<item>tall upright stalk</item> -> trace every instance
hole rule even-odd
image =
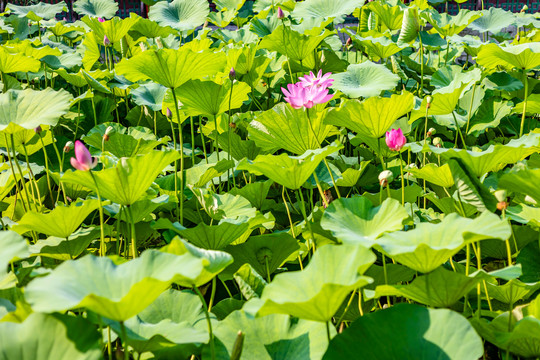
[[[520,138],[523,134],[525,120],[527,107],[528,91],[528,80],[526,70],[523,70],[523,74],[524,92],[524,99],[522,117],[520,127],[520,131],[519,136]]]

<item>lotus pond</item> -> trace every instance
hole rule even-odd
[[[256,0],[220,0],[212,13],[206,0],[179,0],[151,3],[148,19],[132,14],[124,20],[114,15],[119,7],[111,0],[77,0],[73,5],[81,20],[71,23],[56,19],[67,4],[8,5],[0,21],[0,149],[2,160],[0,178],[0,359],[290,359],[450,359],[454,360],[540,358],[540,79],[540,16],[523,11],[515,14],[496,8],[480,11],[461,10],[456,17],[438,13],[426,0],[402,1]]]

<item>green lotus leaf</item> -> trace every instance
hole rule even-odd
[[[508,206],[507,211],[508,217],[512,220],[522,224],[529,224],[536,228],[540,228],[540,208],[524,205],[526,204],[522,204],[514,206]],[[508,188],[513,190],[515,189],[514,185],[510,182],[506,182],[505,188]]]
[[[396,231],[402,229],[404,221],[409,217],[404,207],[395,199],[386,199],[380,206],[374,207],[371,201],[361,195],[349,198],[342,198],[331,202],[321,218],[321,225],[323,229],[331,231],[333,236],[345,244],[359,244],[369,248],[375,244],[377,238],[386,232]]]
[[[375,256],[369,249],[356,245],[326,245],[318,249],[313,256],[310,263],[301,271],[278,274],[265,288],[260,299],[253,299],[244,306],[245,311],[262,316],[276,313],[289,314],[304,319],[325,322],[330,320],[337,311],[342,303],[350,292],[372,282],[372,278],[361,276],[375,260]],[[289,289],[297,289],[293,293]]]
[[[124,158],[113,167],[99,171],[93,172],[94,177],[89,172],[81,171],[68,171],[62,176],[62,181],[77,184],[96,191],[96,185],[93,179],[95,178],[101,196],[118,204],[127,206],[132,204],[139,200],[164,168],[172,162],[179,159],[180,155],[175,151],[153,151],[144,155],[128,158]]]
[[[155,50],[147,50],[129,59],[124,59],[118,63],[115,67],[118,74],[123,75],[129,80],[135,82],[149,79],[168,88],[176,88],[183,84],[189,80],[202,78],[208,75],[213,75],[218,72],[223,70],[225,66],[225,57],[223,53],[216,53],[208,51],[195,52],[186,47],[182,47],[178,50],[167,49]]]
[[[83,58],[82,62],[84,67],[87,71],[91,70],[96,62],[100,59],[101,55],[100,45],[104,39],[98,39],[94,31],[86,33],[81,46],[85,49]]]
[[[166,143],[168,141],[168,137],[157,140],[154,134],[150,132],[147,128],[139,127],[134,127],[126,128],[121,125],[114,123],[102,123],[90,130],[87,135],[83,138],[85,143],[94,147],[111,153],[119,158],[126,157],[133,157],[139,155],[145,154],[150,152],[159,145]],[[110,126],[114,130],[108,134],[108,140],[103,142],[103,137]]]
[[[178,358],[188,358],[203,343],[207,343],[209,339],[205,317],[200,300],[197,295],[187,291],[178,291],[170,289],[161,294],[157,299],[135,317],[127,320],[124,324],[126,329],[127,342],[137,353],[151,352],[159,358],[173,357]],[[119,323],[114,322],[109,324],[117,334],[121,334],[121,327]]]
[[[540,43],[536,42],[531,43],[527,43],[502,47],[497,44],[489,44],[482,46],[478,54],[477,63],[482,66],[489,69],[495,69],[500,66],[509,70],[515,68],[523,70],[530,70],[540,66]]]
[[[20,154],[24,154],[31,155],[41,150],[45,146],[49,146],[52,142],[51,130],[43,130],[40,134],[36,134],[35,129],[27,129],[18,127],[13,134],[13,138],[15,146],[14,150]],[[11,139],[0,135],[0,146],[6,148],[8,147],[12,148]]]
[[[323,0],[306,0],[296,5],[291,14],[291,16],[297,20],[305,20],[314,18],[324,20],[322,19],[334,18],[334,23],[339,23],[343,22],[345,15],[351,14],[355,9],[363,6],[366,0],[348,0],[331,2]]]
[[[155,38],[159,37],[164,38],[168,37],[170,35],[175,34],[178,32],[171,27],[167,26],[161,26],[157,23],[149,19],[141,18],[137,23],[133,25],[130,31],[137,32],[142,35],[148,38]],[[133,17],[134,15],[129,14]]]
[[[51,211],[45,214],[32,211],[26,213],[16,226],[12,227],[13,231],[23,234],[29,231],[34,231],[51,236],[59,237],[65,239],[69,237],[82,223],[88,216],[91,213],[98,208],[98,200],[89,199],[82,201],[76,201],[67,206],[58,205]]]
[[[512,107],[505,101],[498,101],[493,98],[484,99],[478,110],[471,120],[468,134],[483,131],[489,128],[497,128],[499,125],[501,120],[511,113]],[[523,109],[518,109],[519,105],[513,109],[521,113]]]
[[[67,239],[58,237],[51,236],[46,239],[40,239],[34,244],[30,246],[31,256],[41,256],[59,260],[69,260],[74,259],[84,252],[93,240],[99,239],[100,235],[100,227],[91,227],[85,228],[83,227],[72,233]],[[105,224],[106,234],[110,231],[110,227]]]
[[[252,89],[245,83],[237,81],[234,85],[228,80],[221,84],[213,81],[190,80],[185,83],[176,89],[177,96],[182,105],[184,110],[188,116],[204,115],[205,116],[214,116],[225,113],[231,109],[236,109],[242,106],[243,102],[249,99],[248,95]]]
[[[163,100],[167,91],[167,88],[159,84],[151,83],[141,85],[136,89],[132,90],[131,93],[133,100],[137,105],[150,107],[149,108],[154,111],[161,111],[162,107]]]
[[[404,10],[400,33],[398,40],[398,43],[410,43],[416,40],[420,30],[419,21],[418,9],[409,7]]]
[[[246,199],[250,202],[252,206],[258,209],[262,209],[264,205],[266,198],[273,183],[274,182],[270,180],[266,180],[268,181],[253,182],[244,186],[240,188],[236,187],[230,190],[229,193],[234,196],[239,195]]]
[[[123,19],[116,17],[110,20],[104,22],[100,22],[98,17],[92,17],[86,16],[81,19],[94,33],[95,37],[102,42],[105,36],[109,39],[111,44],[119,43],[121,40],[134,25],[139,21],[140,17],[131,17]]]
[[[234,196],[228,193],[218,194],[208,189],[190,187],[194,195],[201,205],[203,209],[212,219],[217,220],[228,219],[235,220],[253,218],[256,214],[256,209],[252,207],[248,200],[240,196]]]
[[[214,332],[216,343],[216,359],[227,359],[231,358],[239,329],[245,335],[242,350],[242,359],[259,359],[263,360],[280,359],[300,360],[305,359],[321,359],[328,345],[325,324],[309,321],[303,319],[293,320],[287,315],[274,314],[260,318],[255,318],[242,310],[232,312],[232,313],[216,325]],[[210,357],[209,347],[205,345],[203,355],[205,359]],[[331,330],[333,335],[335,330]]]
[[[362,102],[357,100],[342,101],[339,107],[329,111],[324,120],[324,123],[345,127],[359,134],[375,138],[383,136],[387,130],[391,127],[394,122],[412,110],[414,103],[414,96],[409,92],[399,95],[393,95],[389,98],[383,97],[372,97]]]
[[[8,45],[2,47],[2,49],[14,54],[18,54],[30,57],[39,60],[49,55],[55,56],[59,56],[63,53],[59,49],[55,48],[51,48],[50,46],[35,47],[33,43],[29,39],[19,43],[12,43]]]
[[[195,245],[202,248],[207,249],[222,250],[228,245],[238,240],[245,240],[253,230],[247,221],[237,223],[225,221],[217,225],[207,225],[204,223],[199,223],[195,228],[179,228],[175,231],[183,238],[186,239]]]
[[[259,298],[262,294],[262,292],[267,283],[262,276],[257,273],[249,263],[246,263],[239,268],[234,274],[234,279],[238,285],[239,289],[243,296],[246,300],[250,300],[252,298]]]
[[[404,14],[404,10],[400,5],[396,6],[390,3],[371,2],[368,7],[373,13],[377,15],[377,20],[389,30],[392,31],[401,30],[402,26]]]
[[[117,266],[110,258],[88,255],[80,259],[67,261],[58,266],[50,275],[34,279],[26,288],[25,297],[35,311],[46,312],[63,311],[75,308],[85,308],[113,320],[124,321],[139,313],[154,301],[166,289],[174,282],[185,286],[200,286],[229,264],[232,260],[229,254],[218,252],[205,252],[176,240],[160,251],[147,249],[140,257]]]
[[[39,2],[34,5],[25,6],[21,6],[10,4],[7,5],[5,10],[8,11],[8,10],[19,17],[26,17],[33,21],[49,20],[54,18],[59,13],[63,11],[67,11],[66,2],[62,1],[54,4],[48,4],[43,2]]]
[[[215,181],[220,182],[227,181],[227,176],[221,176],[229,170],[233,168],[235,164],[233,160],[229,160],[223,159],[216,163],[210,163],[206,164],[205,162],[200,163],[186,170],[186,184],[191,185],[195,187],[203,187],[207,185],[210,181]]]
[[[507,350],[522,357],[529,358],[534,358],[540,356],[540,320],[531,316],[527,316],[520,320],[513,326],[510,332],[508,328],[509,320],[510,315],[506,312],[498,316],[490,322],[483,318],[471,318],[471,322],[474,327],[483,338],[502,349]]]
[[[25,258],[29,256],[29,248],[27,243],[25,239],[14,231],[0,231],[0,245],[2,249],[2,252],[0,252],[0,280],[3,280],[7,273],[8,265],[14,261]]]
[[[456,65],[451,65],[449,66],[443,67],[433,74],[431,79],[430,84],[438,89],[444,88],[448,86],[460,86],[459,82],[464,83],[468,83],[472,81],[478,82],[482,77],[482,73],[480,69],[476,69],[465,71],[460,67]]]
[[[506,304],[514,304],[519,301],[528,299],[532,295],[540,288],[540,282],[532,283],[524,283],[517,279],[513,279],[502,285],[497,285],[490,283],[487,284],[487,292],[489,296],[497,300]]]
[[[252,173],[264,175],[275,182],[290,189],[299,189],[309,178],[321,162],[329,155],[339,150],[343,146],[334,142],[334,144],[315,150],[309,150],[299,156],[292,157],[286,154],[281,154],[277,156],[271,155],[259,155],[253,160],[244,159],[236,167],[237,170],[246,170]]]
[[[85,31],[83,27],[75,26],[68,23],[67,22],[67,26],[62,22],[56,22],[54,26],[49,27],[48,30],[52,32],[53,34],[54,35],[58,37],[69,34],[69,33],[74,32],[84,33]]]
[[[489,75],[484,78],[483,83],[487,90],[488,89],[503,91],[514,91],[523,89],[524,85],[522,81],[512,76],[506,72],[495,72]]]
[[[487,10],[479,11],[483,15],[474,21],[468,27],[481,33],[490,32],[495,34],[499,32],[503,29],[508,27],[514,24],[514,13],[500,8],[492,7]]]
[[[388,58],[404,49],[407,45],[401,45],[394,42],[390,39],[384,36],[375,37],[373,36],[362,36],[352,35],[352,39],[355,46],[359,48],[363,48],[366,53],[372,61],[377,61]]]
[[[37,72],[41,68],[41,64],[38,60],[31,57],[16,53],[12,53],[3,46],[0,49],[0,72],[4,73],[23,72]]]
[[[349,65],[346,72],[333,75],[334,82],[332,88],[336,89],[342,92],[346,95],[352,98],[378,96],[383,90],[392,90],[397,84],[399,80],[399,76],[395,75],[382,64],[376,64],[369,61],[359,64],[355,64]]]
[[[482,341],[469,322],[460,314],[447,309],[430,309],[412,304],[398,304],[387,309],[362,316],[343,332],[335,337],[331,342],[325,355],[324,360],[352,359],[357,358],[378,360],[393,359],[413,360],[422,359],[476,360],[484,353]]]
[[[450,307],[471,291],[481,279],[478,277],[468,277],[463,274],[447,270],[441,267],[428,274],[417,277],[408,285],[381,285],[376,287],[376,297],[391,296],[401,296],[419,303],[434,307]]]
[[[149,19],[156,22],[162,26],[169,26],[179,31],[190,31],[203,24],[210,11],[210,9],[207,1],[201,0],[175,0],[171,2],[159,2],[152,6],[148,15]]]
[[[413,230],[388,233],[376,240],[377,244],[383,249],[386,254],[398,262],[422,273],[427,273],[437,268],[462,249],[467,243],[490,239],[506,240],[512,235],[510,224],[505,220],[501,220],[499,216],[485,211],[476,219],[463,218],[454,213],[444,217],[440,223],[418,223]]]
[[[147,222],[152,220],[152,216],[148,216],[156,209],[169,203],[169,195],[165,194],[155,198],[143,198],[130,205],[129,208],[120,206],[121,205],[115,204],[105,205],[104,208],[113,216],[118,219],[127,223],[137,223],[145,221]]]
[[[72,98],[71,94],[64,90],[54,91],[51,87],[44,90],[34,90],[30,89],[22,90],[8,90],[6,93],[0,94],[0,130],[8,134],[14,133],[20,129],[16,125],[28,129],[33,129],[40,125],[47,125],[52,126],[56,125],[60,117],[68,112],[70,104]]]
[[[528,97],[527,102],[526,114],[533,115],[540,113],[540,94],[532,94]],[[526,102],[519,102],[512,110],[512,112],[520,114],[522,114],[524,109],[525,103]]]
[[[446,13],[440,13],[435,10],[428,11],[422,14],[425,18],[442,37],[452,36],[458,34],[471,24],[474,21],[482,16],[483,14],[478,12],[462,9],[456,16],[452,16]]]
[[[540,169],[525,169],[521,170],[513,171],[502,176],[499,182],[499,187],[505,189],[517,192],[523,194],[528,195],[533,198],[536,202],[540,202],[540,190],[537,185],[540,180]]]
[[[92,17],[98,17],[108,19],[113,18],[117,12],[119,8],[118,4],[112,0],[78,0],[73,3],[73,9],[79,14],[83,16],[86,15]]]
[[[318,149],[330,131],[332,127],[323,124],[324,112],[316,112],[309,109],[293,109],[289,104],[281,103],[271,109],[256,115],[249,125],[248,130],[250,137],[257,145],[266,151],[272,152],[282,148],[296,154],[302,154],[311,149]]]
[[[250,264],[253,269],[260,275],[268,279],[270,275],[286,261],[293,253],[299,249],[298,243],[292,236],[287,233],[274,233],[270,234],[260,235],[250,237],[247,241],[241,244],[228,246],[225,251],[231,254],[234,259],[234,263],[229,266],[222,275],[231,275],[236,273],[243,264]]]
[[[219,11],[230,10],[240,10],[244,4],[246,0],[215,0],[214,2],[216,6],[216,7]]]
[[[440,167],[434,164],[427,164],[419,169],[415,167],[407,170],[416,177],[427,181],[436,185],[448,188],[452,187],[454,185],[454,181],[448,164],[445,164]]]
[[[263,38],[259,46],[270,51],[276,51],[287,56],[289,60],[293,60],[299,62],[304,60],[313,55],[313,53],[318,47],[323,40],[332,34],[332,32],[325,29],[321,34],[321,28],[315,28],[310,35],[300,33],[287,27],[280,25],[269,35]],[[290,45],[294,43],[294,47]]]
[[[47,359],[70,360],[97,360],[102,358],[99,342],[99,334],[91,323],[81,317],[77,317],[65,315],[50,315],[34,313],[21,323],[9,322],[0,322],[0,346],[2,350],[0,356],[1,360],[17,359],[22,360],[43,360]]]
[[[453,82],[450,85],[440,88],[434,91],[431,96],[432,100],[429,108],[428,115],[443,115],[452,114],[455,110],[462,96],[472,85],[472,81],[463,83],[460,78]],[[425,97],[422,102],[420,108],[412,111],[411,115],[410,122],[426,116],[427,102],[427,97]],[[450,126],[447,126],[455,129],[454,119],[452,117],[452,122]],[[457,122],[460,127],[465,123],[461,123]]]

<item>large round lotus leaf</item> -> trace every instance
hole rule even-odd
[[[101,196],[114,202],[121,205],[131,205],[141,198],[165,167],[180,157],[179,153],[175,151],[153,151],[143,155],[137,156],[130,158],[124,158],[113,167],[99,171],[93,172],[93,176],[87,171],[67,171],[62,178],[63,181],[80,185],[96,191],[96,182]]]
[[[10,263],[19,259],[26,258],[29,254],[29,250],[28,245],[25,239],[14,231],[0,231],[0,247],[2,250],[0,253],[0,281],[7,275],[7,268]]]
[[[506,189],[516,192],[532,197],[535,201],[540,202],[540,188],[535,184],[538,184],[540,180],[540,169],[519,169],[503,175],[500,180],[499,188]]]
[[[49,315],[38,313],[32,313],[23,323],[5,322],[0,322],[0,360],[46,360],[50,359],[67,360],[90,360],[102,358],[99,342],[99,334],[91,323],[81,317],[62,315]]]
[[[420,169],[416,168],[411,168],[407,170],[417,178],[423,179],[436,185],[448,188],[452,187],[454,185],[454,181],[449,167],[447,164],[440,166],[433,164],[427,164]]]
[[[343,20],[345,15],[351,14],[355,9],[363,6],[366,0],[346,0],[338,1],[316,0],[307,0],[297,4],[291,14],[293,18],[300,20],[304,19],[305,20],[314,18],[321,19],[334,18],[335,23],[341,23]]]
[[[308,150],[319,148],[321,144],[325,139],[332,127],[322,123],[324,113],[313,111],[309,109],[294,109],[288,104],[280,103],[271,109],[261,113],[257,114],[249,124],[248,130],[250,137],[257,145],[266,151],[272,152],[280,149],[284,149],[295,154],[302,154]]]
[[[27,129],[33,129],[40,125],[48,125],[52,126],[56,125],[60,117],[69,111],[70,103],[72,98],[71,94],[64,90],[55,91],[50,88],[43,90],[34,90],[30,89],[22,90],[8,90],[6,93],[0,94],[0,131],[4,131],[9,134],[17,131],[17,125]]]
[[[149,19],[140,18],[138,22],[133,26],[131,30],[139,33],[144,36],[148,38],[156,38],[158,37],[165,38],[172,34],[176,34],[176,30],[172,28],[167,26],[168,27],[161,26],[157,23]],[[135,16],[132,12],[129,16]]]
[[[110,258],[93,256],[89,255],[77,260],[67,261],[58,266],[50,275],[33,280],[26,288],[25,297],[35,311],[47,312],[62,311],[75,308],[85,308],[113,320],[124,321],[139,313],[150,304],[166,289],[174,282],[188,287],[202,285],[226,267],[232,260],[231,256],[225,253],[204,251],[176,240],[161,251],[147,249],[140,257],[117,266]]]
[[[360,64],[355,64],[349,65],[346,72],[340,73],[333,75],[334,82],[332,88],[336,89],[342,92],[346,95],[352,98],[378,96],[383,90],[392,90],[397,84],[400,78],[385,67],[384,65],[367,61]]]
[[[393,95],[389,98],[381,97],[372,97],[362,102],[355,100],[342,101],[340,106],[329,111],[324,120],[324,123],[340,126],[344,126],[358,134],[376,138],[383,136],[396,120],[405,115],[413,109],[414,103],[414,96],[410,93],[406,92],[400,95]]]
[[[95,37],[103,42],[104,37],[106,36],[112,44],[119,43],[124,37],[132,27],[135,24],[140,20],[140,17],[131,17],[123,19],[116,17],[110,20],[101,23],[97,17],[91,17],[85,16],[82,20],[93,32]]]
[[[20,17],[26,17],[31,20],[36,21],[40,21],[44,19],[48,20],[53,18],[59,13],[63,11],[67,11],[66,2],[62,1],[55,4],[48,4],[43,2],[39,2],[34,5],[24,6],[20,6],[9,4],[6,7],[6,11],[9,10],[14,14]]]
[[[406,46],[395,42],[388,38],[384,36],[375,37],[373,36],[368,36],[364,37],[362,36],[352,35],[353,43],[359,48],[363,48],[366,53],[371,60],[377,61],[388,58],[404,49]]]
[[[489,282],[487,286],[487,291],[489,296],[497,300],[506,304],[514,304],[521,300],[526,300],[540,288],[540,282],[532,283],[524,283],[516,279],[512,279],[503,285],[496,285]]]
[[[245,82],[238,82],[234,85],[228,80],[221,84],[213,81],[208,81],[192,80],[185,83],[175,90],[179,100],[182,104],[182,109],[190,116],[202,115],[212,117],[226,112],[232,109],[236,109],[242,106],[243,102],[249,99],[248,95],[252,90]]]
[[[536,358],[540,356],[540,319],[530,316],[526,316],[514,324],[511,331],[508,330],[509,318],[509,313],[505,312],[489,322],[485,319],[472,318],[471,322],[474,327],[482,337],[502,350],[507,350],[519,356],[526,358]],[[514,313],[510,316],[514,317]]]
[[[461,360],[475,360],[481,357],[483,353],[483,345],[481,339],[467,320],[461,315],[448,309],[428,309],[414,304],[399,304],[390,308],[365,315],[357,320],[348,328],[332,340],[323,360],[362,359],[382,360],[399,359],[403,360],[434,359]]]
[[[532,42],[515,45],[510,45],[503,47],[497,44],[489,44],[482,46],[478,54],[477,60],[478,64],[489,69],[495,69],[499,66],[509,69],[517,68],[523,70],[529,70],[534,68],[540,66],[540,42]]]
[[[359,244],[369,248],[376,242],[376,239],[384,233],[402,229],[403,223],[409,216],[405,208],[401,206],[400,202],[394,199],[386,199],[379,207],[373,207],[373,203],[365,197],[360,197],[356,196],[351,198],[341,198],[330,203],[321,220],[321,225],[323,229],[331,231],[337,239],[346,244]]]
[[[434,9],[423,13],[423,17],[428,21],[441,36],[446,37],[458,34],[474,21],[482,16],[481,13],[464,9],[460,10],[456,16],[452,16],[446,13],[440,13]]]
[[[166,49],[156,50],[147,50],[129,59],[124,59],[115,66],[117,73],[124,76],[129,80],[135,82],[149,79],[168,88],[175,88],[192,79],[199,79],[209,75],[213,75],[221,71],[225,68],[226,60],[223,52],[216,53],[209,51],[204,51],[196,52],[183,45],[179,50]]]
[[[77,229],[90,213],[97,209],[99,205],[98,200],[92,199],[81,201],[77,201],[72,203],[68,206],[57,205],[53,210],[45,214],[32,211],[27,212],[19,222],[18,224],[11,229],[23,234],[29,231],[34,231],[48,235],[66,239]]]
[[[153,303],[136,316],[124,322],[126,329],[127,342],[137,353],[152,352],[159,358],[189,358],[191,354],[195,352],[200,345],[208,342],[209,337],[205,315],[202,309],[202,303],[197,295],[188,291],[178,291],[170,289],[161,294]],[[121,335],[121,325],[117,322],[110,322],[110,326],[117,334]]]
[[[167,91],[167,88],[159,84],[153,83],[149,83],[140,85],[137,89],[133,89],[131,93],[133,100],[137,105],[150,107],[149,108],[154,111],[160,111],[162,107],[163,100]]]
[[[477,19],[469,25],[469,28],[483,33],[487,32],[496,33],[500,32],[503,29],[508,27],[514,23],[514,15],[512,12],[496,7],[492,7],[487,10],[479,11],[483,16]]]
[[[161,1],[152,6],[149,13],[149,19],[156,22],[162,26],[169,26],[180,31],[188,31],[193,30],[204,23],[210,11],[210,10],[207,0],[175,0],[170,3],[166,1]]]
[[[232,353],[234,344],[239,330],[245,335],[240,359],[258,359],[262,360],[281,359],[293,360],[320,359],[323,355],[328,345],[325,324],[318,322],[308,321],[303,319],[293,320],[288,316],[275,314],[259,318],[255,318],[240,309],[233,312],[223,320],[218,323],[214,330],[216,353],[216,359],[229,359]],[[209,346],[205,345],[203,353],[203,359],[211,358]],[[336,330],[331,330],[333,335]]]
[[[377,15],[377,18],[381,23],[383,25],[391,31],[399,30],[402,28],[404,13],[404,9],[399,5],[395,5],[391,2],[387,3],[377,2],[370,2],[368,6],[373,13]],[[405,10],[407,9],[405,6]]]
[[[392,232],[384,235],[375,242],[394,260],[422,273],[428,273],[444,263],[468,243],[488,239],[507,240],[512,233],[509,221],[501,220],[499,216],[489,212],[483,212],[477,219],[472,219],[461,217],[454,213],[447,216],[439,223],[432,223],[426,222],[417,224],[413,230]]]
[[[76,12],[81,15],[89,15],[87,16],[109,19],[115,15],[119,8],[118,4],[112,0],[78,0],[73,3],[73,7]]]
[[[327,245],[318,249],[313,256],[310,263],[303,270],[278,274],[264,289],[260,299],[253,299],[244,306],[245,311],[262,316],[276,313],[287,314],[304,319],[326,322],[332,318],[344,300],[350,292],[372,282],[371,278],[362,275],[376,259],[375,255],[368,249],[357,245]]]

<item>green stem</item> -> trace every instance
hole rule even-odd
[[[218,142],[219,132],[217,122],[217,116],[214,114],[213,118],[214,122],[215,129],[216,133],[216,137],[214,143],[215,150],[217,155],[217,162],[221,161],[220,160]]]
[[[424,49],[421,34],[419,34],[420,55],[421,67],[421,81],[419,91],[419,96],[421,96],[423,92],[423,88],[424,72],[424,63],[423,59]]]
[[[326,328],[328,343],[332,342],[331,341],[330,328],[330,320],[326,322]]]
[[[402,206],[404,206],[405,202],[405,186],[404,179],[403,162],[401,152],[397,152],[399,153],[400,163],[401,182],[402,192]]]
[[[6,146],[6,150],[12,173],[12,175],[14,179],[16,191],[16,195],[17,195],[21,195],[21,203],[23,207],[25,214],[28,210],[24,201],[22,198],[21,190],[22,185],[21,183],[21,188],[19,185],[13,163],[15,161],[17,161],[17,159],[12,159],[9,147],[6,133],[4,133],[4,135]],[[17,196],[16,196],[15,201],[14,207],[13,214],[15,213]],[[24,178],[22,178],[20,182],[24,182]]]
[[[13,158],[20,175],[21,179],[22,187],[25,193],[27,201],[28,201],[28,209],[31,210],[29,194],[24,180],[24,176],[22,170],[18,161],[16,158],[15,147],[14,138],[13,134],[10,134],[11,144],[12,144]],[[35,207],[37,211],[37,206],[34,202],[34,207]]]
[[[462,133],[457,121],[457,119],[453,110],[452,113],[454,121],[455,127],[456,125],[457,132],[459,135],[459,136],[461,139],[465,150],[467,150],[467,146],[465,142],[465,140]],[[456,145],[454,146],[457,146],[457,135],[456,138]]]
[[[105,242],[104,237],[104,219],[103,208],[101,198],[97,181],[91,169],[89,172],[93,180],[96,190],[96,192],[98,199],[100,223],[100,256],[105,256],[106,254]]]
[[[471,117],[472,108],[474,100],[476,85],[476,83],[474,83],[472,91],[472,95],[471,102],[469,107],[467,123],[466,128],[466,134],[468,134],[469,130],[470,121]]]
[[[528,91],[528,80],[526,72],[524,69],[523,73],[523,77],[524,77],[523,81],[524,85],[524,103],[520,128],[519,138],[523,135],[524,126],[526,114],[527,105]]]
[[[210,341],[211,356],[211,360],[215,360],[215,350],[214,339],[211,321],[208,308],[205,300],[204,297],[200,291],[195,285],[193,288],[195,293],[198,295],[200,300],[203,305],[203,309],[205,313],[209,332],[210,338],[209,343]]]
[[[305,222],[308,227],[309,230],[311,235],[311,241],[315,241],[313,230],[311,226],[311,222],[308,221],[303,195],[300,187],[298,190],[297,188],[297,192],[299,195],[300,200],[301,204],[301,211]],[[308,253],[309,251],[309,245],[308,247]]]
[[[127,342],[127,335],[125,326],[123,321],[120,321],[121,332],[122,336],[123,347],[124,355],[124,360],[129,360],[129,354]]]
[[[290,212],[287,202],[285,198],[285,188],[286,187],[282,186],[282,196],[287,213],[291,229],[292,235],[295,239],[296,238],[295,231],[294,233],[294,228]]]
[[[176,213],[177,222],[178,220],[182,224],[183,221],[180,221],[181,216],[183,211],[183,206],[181,211],[180,208],[181,202],[180,200],[178,186],[178,161],[174,161],[174,172],[175,170],[174,178],[175,194],[177,202],[176,207],[177,212]],[[175,109],[177,116],[177,120],[180,128],[180,120],[178,108],[178,105],[174,88],[171,88],[171,93],[172,91],[174,101]],[[177,152],[177,146],[176,137],[173,124],[172,119],[169,119],[170,122],[174,148]],[[183,162],[183,148],[181,145],[181,158]],[[178,131],[181,133],[181,130]],[[182,198],[183,201],[183,195]]]
[[[218,277],[214,277],[212,280],[212,284],[211,297],[208,306],[208,311],[211,311],[213,304],[215,296],[217,284],[217,280],[215,279]]]

